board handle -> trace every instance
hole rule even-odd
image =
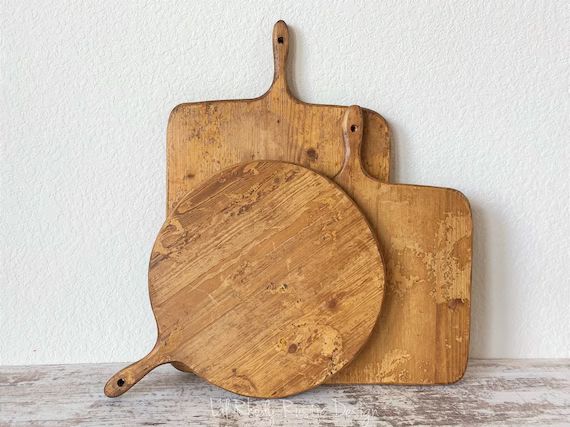
[[[115,374],[107,381],[104,388],[104,392],[107,397],[117,397],[123,394],[142,379],[145,375],[158,366],[165,363],[171,362],[171,360],[165,357],[158,346],[155,346],[150,353],[138,361],[126,367]]]
[[[289,48],[289,31],[286,23],[282,19],[274,25],[272,38],[274,62],[274,76],[272,88],[277,89],[277,88],[288,92],[288,88],[286,70],[287,60]]]
[[[343,129],[344,149],[344,157],[342,167],[340,171],[333,179],[338,183],[345,183],[350,185],[354,179],[365,177],[372,179],[365,170],[361,161],[361,152],[363,133],[363,115],[361,107],[355,105],[348,107],[344,115],[342,125]]]

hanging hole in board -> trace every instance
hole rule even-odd
[[[281,37],[278,37],[277,41],[279,44],[283,44],[284,43],[284,39],[281,35]]]
[[[120,388],[121,387],[125,384],[125,380],[121,378],[117,380],[117,384]]]
[[[357,131],[358,130],[358,126],[353,124],[350,128],[351,132],[353,132],[353,133]]]

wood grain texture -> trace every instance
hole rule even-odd
[[[367,175],[360,160],[363,120],[361,108],[355,106],[348,108],[343,122],[346,157],[342,170],[334,179],[359,205],[377,232],[387,268],[387,282],[385,302],[378,324],[368,344],[356,360],[329,381],[335,383],[367,383],[371,382],[413,384],[450,383],[461,379],[467,364],[469,342],[472,230],[471,211],[467,199],[457,190],[421,186],[381,183]]]
[[[174,108],[169,119],[167,133],[167,212],[171,211],[180,198],[203,181],[221,170],[238,163],[253,160],[278,160],[291,162],[308,167],[331,177],[338,173],[343,161],[341,123],[345,108],[341,106],[309,104],[296,99],[291,93],[287,82],[286,67],[290,38],[287,26],[282,20],[275,24],[272,38],[275,68],[273,84],[265,94],[255,99],[201,102],[181,104]],[[369,174],[383,181],[388,181],[390,164],[390,138],[387,124],[381,116],[371,110],[363,110],[366,129],[363,143],[364,163]]]
[[[198,377],[179,372],[169,366],[162,366],[120,399],[108,399],[102,394],[100,385],[108,375],[119,368],[118,364],[29,366],[0,367],[0,426],[40,426],[163,425],[253,426],[352,426],[463,425],[478,426],[501,425],[567,425],[570,418],[570,360],[471,360],[464,379],[457,384],[445,386],[406,386],[354,385],[322,386],[291,398],[266,400],[240,397],[213,386]]]
[[[359,160],[362,171],[353,177],[340,175],[337,181],[356,200],[380,235],[382,249],[386,254],[387,278],[387,296],[381,317],[382,321],[363,353],[349,366],[328,381],[334,383],[392,383],[411,384],[450,383],[460,378],[466,366],[469,346],[469,331],[472,235],[469,207],[465,198],[457,191],[441,188],[388,184],[390,147],[388,128],[383,118],[364,109],[358,134],[362,137],[355,160]],[[343,116],[347,108],[304,104],[292,97],[287,87],[285,68],[289,37],[286,25],[279,21],[274,28],[275,77],[273,85],[265,95],[255,100],[184,104],[174,109],[168,127],[168,207],[172,206],[181,195],[221,168],[250,158],[261,159],[265,158],[286,159],[320,171],[330,177],[337,176],[344,164],[345,152],[343,145]],[[283,37],[283,44],[278,43],[278,37]]]
[[[149,266],[149,293],[159,332],[157,343],[149,355],[113,376],[105,386],[105,393],[112,397],[122,394],[157,365],[175,361],[218,386],[242,395],[260,397],[281,397],[304,391],[321,383],[348,363],[362,347],[370,335],[380,313],[384,284],[384,267],[375,234],[354,202],[332,181],[311,170],[289,163],[270,161],[254,161],[232,167],[207,180],[180,201],[162,227],[154,245]]]

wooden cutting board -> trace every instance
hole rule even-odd
[[[332,379],[333,383],[367,383],[371,382],[413,384],[449,383],[460,379],[466,369],[469,345],[470,298],[472,251],[472,222],[469,201],[458,191],[446,188],[380,183],[366,174],[361,161],[361,148],[363,120],[361,109],[354,105],[347,110],[343,124],[346,158],[342,170],[334,179],[357,203],[369,220],[378,235],[387,269],[387,285],[384,305],[379,321],[369,342],[356,360]]]
[[[255,161],[232,167],[207,180],[181,200],[163,226],[154,244],[149,267],[149,292],[159,331],[156,346],[146,357],[115,374],[105,386],[105,392],[110,398],[123,394],[153,368],[163,363],[176,362],[216,385],[242,395],[267,398],[288,396],[316,386],[345,366],[364,345],[377,321],[382,301],[384,285],[384,267],[375,234],[357,206],[336,184],[315,172],[295,164],[272,161]]]
[[[263,96],[254,99],[201,102],[181,104],[174,108],[169,118],[167,136],[167,213],[189,191],[222,169],[241,162],[260,159],[288,161],[305,166],[331,177],[339,172],[343,161],[342,132],[341,122],[346,107],[340,106],[309,104],[296,99],[290,92],[286,76],[286,67],[290,38],[287,26],[282,20],[274,25],[272,41],[274,56],[274,78],[272,86]],[[364,110],[364,119],[366,126],[363,143],[364,165],[369,174],[384,181],[388,181],[390,165],[389,130],[384,119],[374,111]]]
[[[387,383],[418,384],[449,383],[461,378],[467,362],[469,339],[471,244],[470,214],[463,207],[464,219],[451,212],[447,224],[440,221],[435,210],[467,203],[456,191],[428,187],[396,185],[378,186],[389,181],[390,155],[389,129],[383,118],[370,110],[362,110],[360,158],[366,178],[363,190],[354,193],[362,208],[366,210],[366,199],[376,200],[380,188],[384,192],[391,188],[409,192],[409,201],[381,203],[383,209],[398,209],[398,215],[390,216],[391,224],[378,222],[376,207],[368,207],[367,215],[379,228],[399,230],[391,240],[385,234],[381,239],[388,260],[386,300],[382,314],[384,332],[377,329],[366,350],[354,362],[328,381],[332,383]],[[221,169],[248,159],[275,159],[295,162],[333,177],[341,170],[345,155],[343,144],[343,118],[347,107],[305,104],[290,95],[285,76],[287,55],[290,37],[285,24],[281,21],[274,26],[273,37],[275,72],[273,85],[265,95],[257,99],[234,101],[219,101],[179,105],[173,111],[169,120],[167,136],[168,212],[187,191]],[[464,244],[470,253],[460,268],[448,242],[456,233],[465,234]],[[431,224],[421,223],[430,218],[402,208],[408,204],[419,209],[425,204],[438,222]],[[177,368],[186,370],[182,365],[174,364]]]

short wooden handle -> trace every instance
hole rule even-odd
[[[274,25],[272,38],[274,61],[274,78],[273,87],[277,86],[283,89],[287,90],[288,85],[287,84],[286,67],[289,47],[289,33],[287,25],[284,21],[280,20]]]
[[[155,348],[146,356],[140,360],[130,365],[113,375],[107,382],[104,388],[104,392],[107,397],[117,397],[123,394],[142,379],[148,373],[159,365],[170,362],[171,361],[160,354],[159,348],[155,346]]]
[[[361,150],[363,134],[363,115],[361,107],[353,105],[346,109],[342,123],[344,143],[344,159],[342,168],[335,178],[335,181],[342,181],[360,175],[367,175],[363,167],[361,160]]]

